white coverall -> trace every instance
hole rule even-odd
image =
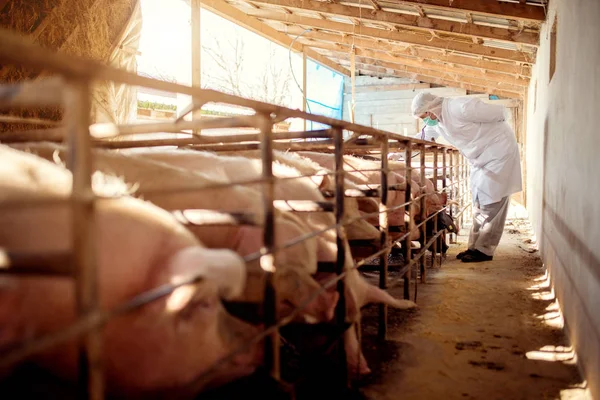
[[[484,103],[477,98],[459,97],[455,98],[438,98],[441,102],[441,108],[438,101],[436,110],[426,110],[434,113],[438,120],[437,126],[427,126],[424,131],[427,138],[441,136],[460,151],[468,161],[471,167],[470,179],[474,206],[474,219],[469,241],[469,249],[478,250],[487,255],[492,256],[501,238],[508,209],[510,195],[522,191],[521,169],[519,152],[514,132],[505,120],[504,106]],[[415,116],[424,112],[422,109],[412,110]],[[422,93],[433,97],[429,93]]]

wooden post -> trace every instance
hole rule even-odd
[[[191,50],[192,58],[192,86],[200,88],[201,86],[201,0],[192,0],[191,5],[191,32],[192,36],[191,40],[192,46]],[[193,121],[201,118],[201,112],[199,108],[198,110],[193,111],[191,117]],[[198,104],[199,100],[197,97],[192,97],[193,104]],[[198,135],[202,132],[196,129],[193,133]]]
[[[425,145],[421,145],[420,148],[420,176],[421,184],[424,188],[426,182],[425,167]],[[420,266],[421,280],[422,283],[426,283],[427,278],[426,261],[426,253],[424,251],[419,263]],[[427,242],[426,227],[427,223],[423,223],[421,227],[421,252],[424,249]],[[423,196],[420,201],[421,212],[420,217],[421,221],[425,221],[427,217],[426,210],[425,211],[426,198]]]
[[[307,94],[307,58],[306,53],[303,49],[302,54],[302,64],[303,82],[302,80],[303,88],[302,86],[303,94],[302,92],[303,98],[302,111],[306,113],[307,107],[307,103],[308,99]],[[303,130],[306,131],[307,129],[307,120],[303,118]],[[312,128],[312,124],[311,122],[311,126]]]
[[[438,148],[436,145],[433,149],[433,179],[434,189],[437,193],[438,187]],[[432,267],[435,267],[436,261],[436,256],[438,248],[438,244],[439,240],[435,239],[433,242]],[[433,218],[433,235],[435,236],[438,231],[438,215],[436,214]]]
[[[340,129],[333,129],[335,148],[335,182],[336,186],[335,191],[335,201],[336,235],[337,252],[336,265],[336,275],[341,275],[345,269],[346,252],[345,243],[345,230],[341,223],[343,222],[344,214],[345,189],[344,185],[343,144],[344,146],[343,131]],[[336,321],[338,326],[343,327],[346,321],[345,279],[340,279],[337,283],[337,289],[339,296],[339,300],[336,306]],[[342,375],[343,387],[347,387],[349,375],[348,374],[346,353],[343,344],[339,348],[339,357],[343,370],[341,371]]]
[[[96,245],[96,226],[94,196],[91,182],[92,166],[89,129],[91,104],[89,85],[82,81],[70,81],[66,87],[64,107],[66,111],[65,123],[68,134],[69,151],[66,165],[73,173],[72,196],[72,233],[74,270],[77,315],[82,318],[99,311],[99,296]],[[79,350],[79,386],[81,399],[104,399],[104,387],[102,365],[102,329],[96,329],[83,336]]]
[[[274,250],[276,233],[275,229],[274,190],[274,180],[272,168],[273,162],[273,147],[272,132],[273,124],[268,114],[264,116],[261,126],[261,145],[263,188],[263,202],[265,213],[263,241],[265,254],[260,259],[261,267],[266,271],[266,277],[264,307],[264,318],[265,328],[275,325],[278,319],[277,310],[277,298],[274,286],[274,279],[277,272],[275,268],[275,258]],[[277,381],[280,376],[279,346],[280,342],[278,329],[265,339],[264,356],[265,367]]]
[[[389,143],[387,138],[381,138],[381,175],[380,198],[379,210],[380,244],[381,248],[387,248],[389,245],[388,231],[389,227],[389,216],[387,211],[388,191],[388,153]],[[384,290],[387,288],[388,274],[388,257],[391,251],[387,250],[380,256],[380,272],[379,287]],[[379,304],[379,313],[378,336],[380,340],[385,340],[387,333],[387,318],[388,310],[386,304]]]
[[[411,165],[412,153],[411,142],[405,142],[405,152],[404,157],[406,166],[405,169],[405,179],[406,183],[405,200],[406,203],[411,202],[411,186],[412,178],[411,180],[412,169]],[[410,220],[405,223],[407,236],[404,242],[404,256],[406,264],[411,262],[411,249],[410,226]],[[408,268],[405,274],[404,281],[404,299],[410,299],[410,288],[411,272],[412,268]],[[407,205],[410,214],[411,203]]]

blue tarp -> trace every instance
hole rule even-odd
[[[307,111],[311,113],[342,120],[343,104],[344,76],[318,64],[310,60],[307,60]],[[312,130],[316,130],[329,128],[329,126],[318,123],[308,122],[307,129]]]

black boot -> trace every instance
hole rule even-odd
[[[480,262],[491,261],[493,258],[493,256],[489,256],[477,250],[475,250],[462,257],[462,262],[469,263]]]
[[[457,254],[456,258],[460,260],[464,258],[467,255],[472,253],[474,251],[470,249],[466,249],[468,250],[461,252],[458,254]]]

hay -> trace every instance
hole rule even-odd
[[[122,30],[129,20],[138,0],[10,0],[3,9],[0,18],[0,26],[29,36],[42,46],[63,53],[88,58],[107,63]],[[26,79],[33,79],[40,76],[40,72],[4,64],[0,70],[0,83],[18,82]],[[55,120],[63,118],[61,109],[43,109],[13,110],[9,115]],[[33,125],[0,123],[0,131],[11,131],[31,129]]]

